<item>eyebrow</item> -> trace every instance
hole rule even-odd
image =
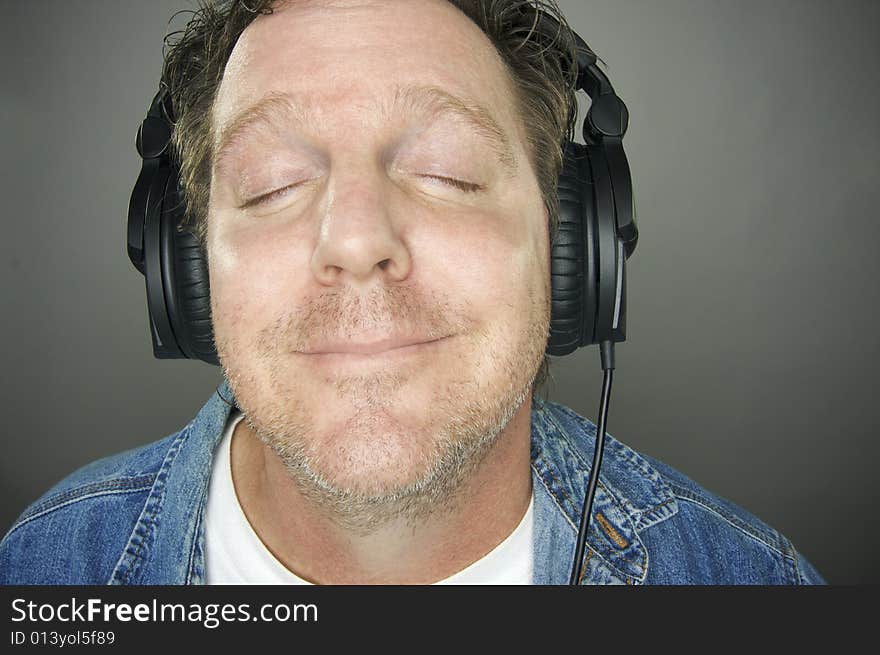
[[[512,172],[516,169],[516,158],[510,141],[507,135],[489,110],[476,102],[458,97],[436,86],[407,86],[398,88],[395,97],[395,105],[411,113],[421,114],[429,118],[436,118],[445,114],[453,115],[463,120],[479,133],[491,145],[502,164]]]
[[[461,119],[487,141],[502,164],[512,173],[516,171],[516,158],[509,138],[488,109],[473,101],[461,98],[437,86],[410,85],[396,88],[391,109],[419,115],[427,119],[435,119],[444,115],[450,115]],[[313,116],[306,105],[297,104],[295,97],[289,94],[277,92],[267,95],[253,105],[239,112],[221,128],[214,149],[216,166],[221,166],[235,144],[245,140],[250,133],[261,128],[277,126],[281,122],[289,121],[302,126],[314,125]]]
[[[276,93],[270,93],[262,98],[256,103],[238,113],[222,127],[214,145],[214,156],[215,166],[220,167],[229,154],[234,145],[243,140],[252,132],[260,128],[270,127],[285,119],[301,124],[306,123],[306,117],[299,111],[290,94]]]

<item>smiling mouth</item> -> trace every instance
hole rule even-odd
[[[413,349],[419,346],[427,345],[441,341],[447,337],[434,338],[414,337],[391,337],[370,342],[339,341],[319,345],[299,352],[308,355],[334,355],[338,354],[345,355],[375,355],[398,350]]]
[[[352,363],[405,358],[414,355],[427,353],[437,348],[439,344],[443,343],[450,337],[441,337],[434,339],[423,340],[415,339],[388,339],[367,343],[354,343],[350,342],[324,345],[320,347],[295,353],[315,363]]]

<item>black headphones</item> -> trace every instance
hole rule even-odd
[[[592,102],[583,125],[584,145],[568,141],[564,145],[564,161],[558,182],[559,228],[551,247],[552,318],[546,353],[557,357],[592,344],[624,341],[626,305],[625,262],[635,249],[638,237],[630,171],[621,141],[628,127],[628,110],[597,65],[597,57],[579,35],[572,33],[577,45],[577,89],[586,91]],[[164,86],[156,95],[137,133],[136,148],[144,162],[130,199],[127,242],[130,261],[145,277],[154,356],[158,358],[189,358],[219,365],[213,338],[207,261],[194,233],[178,229],[185,213],[178,169],[171,151],[174,112]],[[535,27],[553,35],[560,30],[559,22],[543,13]]]

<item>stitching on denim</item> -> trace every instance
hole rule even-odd
[[[558,497],[554,490],[549,487],[543,471],[538,469],[535,465],[539,462],[543,465],[541,469],[546,469],[546,465],[539,454],[535,459],[533,464],[533,468],[538,475],[538,477],[548,494],[553,498],[560,510],[564,518],[573,529],[577,530],[577,526],[572,522],[562,505],[564,501]],[[550,472],[546,471],[549,476],[555,480]],[[565,500],[569,500],[566,494]]]
[[[611,505],[616,505],[622,509],[624,514],[633,525],[633,533],[637,535],[635,528],[635,524],[632,513],[628,511],[626,507],[607,485],[602,480],[600,475],[597,481],[597,487],[601,488],[605,494],[612,500]],[[545,461],[540,453],[536,453],[536,460],[540,460],[546,470],[547,473],[558,486],[564,488],[566,486],[561,483],[558,476],[554,474],[555,472],[554,468],[549,461]],[[578,503],[567,494],[564,494],[566,499],[577,509]],[[618,537],[623,540],[625,544],[622,548],[626,548],[628,544],[625,539],[614,530]],[[617,543],[615,537],[606,531],[610,538]],[[610,521],[603,516],[603,519],[607,522],[609,527],[611,527]],[[580,459],[576,451],[573,451],[576,457]],[[563,429],[557,423],[557,427],[561,430]],[[562,513],[568,517],[564,509]],[[570,520],[569,522],[576,528],[576,527]],[[640,543],[643,549],[645,547]],[[596,512],[597,515],[601,513]]]
[[[551,464],[545,462],[540,455],[538,457],[542,462],[547,473],[560,489],[566,500],[574,506],[576,511],[578,507],[578,503],[567,494],[564,490],[565,485],[560,481],[561,476],[557,476]],[[597,482],[597,487],[601,488],[604,492],[613,501],[612,504],[618,501],[610,492],[605,484],[604,485],[600,478]],[[577,530],[577,525],[571,521],[568,522]],[[560,506],[567,519],[568,516],[564,509]]]
[[[605,563],[626,578],[632,577],[640,582],[647,576],[648,552],[641,540],[636,525],[636,514],[630,511],[631,503],[623,503],[602,480],[601,474],[597,480],[597,486],[602,488],[612,501],[620,507],[633,525],[633,532],[640,549],[640,562],[641,578],[636,578],[622,571],[606,560],[601,554],[596,553]],[[543,414],[549,422],[552,422],[558,432],[567,443],[570,451],[582,466],[586,467],[586,462],[580,455],[579,451],[572,445],[567,433],[551,411],[544,410]],[[629,461],[641,472],[653,482],[665,485],[665,482],[657,471],[641,458],[635,459],[628,456],[624,458]],[[628,451],[634,454],[636,453],[607,434],[606,447],[610,445],[616,456],[620,457],[623,452]],[[543,460],[539,452],[535,460],[541,460],[554,482],[562,486],[553,474],[552,466]],[[568,408],[562,405],[557,405],[563,412],[567,414],[579,424],[582,420],[578,415]],[[655,508],[672,501],[675,497],[671,497]],[[568,521],[568,514],[563,510],[563,514]],[[549,493],[555,498],[557,497],[548,489]],[[576,505],[567,495],[569,501]],[[671,493],[667,485],[665,489]],[[546,489],[546,483],[542,480]]]
[[[587,571],[589,562],[593,554],[593,550],[588,548],[583,564],[580,576],[578,581],[578,585],[583,585],[584,583],[583,581]]]
[[[667,505],[675,502],[675,497],[671,497],[658,504],[646,509],[639,512],[639,522],[651,516],[653,513]]]
[[[723,508],[714,506],[709,501],[685,488],[680,487],[674,483],[670,483],[673,489],[680,498],[694,503],[714,513],[744,534],[763,544],[778,554],[784,555],[778,547],[768,542],[764,535],[758,534],[751,529],[752,527],[734,515],[730,514]]]
[[[555,469],[549,461],[544,462],[547,472],[560,487],[567,500],[577,509],[578,503],[563,490],[569,485],[564,485],[559,479],[563,476],[555,475]],[[597,482],[597,487],[602,488],[611,500],[625,510],[623,505],[602,480],[600,472]],[[586,464],[579,454],[573,447],[571,451],[575,457],[586,469]],[[562,428],[557,424],[557,426],[562,432]],[[624,513],[629,517],[629,512]]]
[[[801,585],[802,583],[796,555],[789,555],[788,553],[784,553],[780,556],[782,568],[785,574],[786,584],[791,585]]]
[[[588,464],[582,457],[578,449],[572,444],[566,431],[558,421],[551,411],[547,411],[545,414],[548,421],[553,423],[556,428],[556,430],[568,444],[568,449],[572,456],[577,460],[584,470],[590,469],[592,463]],[[613,445],[610,439],[606,439],[605,446]],[[602,485],[601,473],[597,484]],[[563,409],[567,409],[565,407],[560,405]]]
[[[648,528],[658,523],[669,519],[677,513],[677,508],[672,511],[668,516],[661,516],[658,511],[666,506],[677,502],[674,496],[654,506],[638,513],[638,519],[635,525],[636,532],[639,533]],[[649,522],[655,519],[657,521]]]
[[[795,583],[799,585],[805,585],[806,581],[805,577],[801,573],[797,551],[793,549],[793,553],[791,559],[793,560],[796,578],[795,579]]]
[[[557,484],[561,484],[553,475],[551,470],[540,453],[536,453],[533,463],[533,467],[537,473],[542,485],[557,504],[564,518],[575,531],[579,528],[570,520],[566,511],[562,508],[560,500],[553,490],[548,487],[547,482],[542,473],[535,465],[540,463],[545,471]],[[605,565],[625,578],[631,577],[631,575],[621,570],[609,561],[600,553],[589,546],[589,542],[587,542],[587,548],[588,552],[594,553]],[[647,559],[647,553],[643,543],[639,542],[642,554],[641,561],[641,565],[643,576],[647,574],[645,566]],[[566,494],[566,499],[570,500]]]
[[[144,474],[144,475],[115,478],[92,482],[57,493],[31,507],[21,518],[22,523],[44,513],[57,505],[66,504],[70,501],[86,496],[93,496],[102,491],[125,490],[137,485],[152,484],[155,474]]]
[[[649,555],[635,528],[635,522],[630,511],[603,482],[600,476],[597,480],[597,486],[602,488],[614,504],[621,508],[624,514],[632,524],[634,537],[638,544],[640,556],[639,566],[641,577],[637,578],[621,570],[603,557],[600,552],[596,554],[603,563],[625,579],[631,578],[635,581],[642,582],[647,575],[647,564],[649,560]],[[560,491],[568,502],[575,504],[564,490],[565,485],[562,485],[554,474],[554,470],[548,461],[544,458],[540,448],[535,448],[533,466],[542,484],[559,508],[566,521],[576,530],[578,530],[562,506],[562,502],[557,494],[548,487],[547,475],[560,487]],[[559,423],[555,416],[549,411],[543,411],[542,415],[555,426],[557,431],[568,444],[568,449],[584,467],[586,463],[571,443],[566,432]],[[539,430],[545,438],[543,426],[538,423]],[[606,444],[611,443],[614,447],[614,441],[612,437]]]
[[[9,531],[7,536],[11,535],[20,528],[32,521],[77,502],[105,496],[126,494],[149,490],[152,485],[152,476],[150,476],[150,484],[146,484],[138,487],[114,488],[72,498],[62,503],[54,503],[39,512],[35,514],[31,514],[26,518],[16,523]]]
[[[650,564],[650,554],[647,547],[642,544],[643,559],[642,564],[642,576],[639,578],[633,578],[633,584],[642,585],[647,577]]]
[[[785,571],[788,584],[800,585],[804,584],[804,579],[800,570],[798,555],[796,550],[793,545],[785,536],[779,533],[780,540],[782,564]]]
[[[631,503],[623,503],[620,497],[605,483],[602,480],[601,470],[597,480],[597,486],[601,487],[615,503],[619,506],[630,521],[635,525],[634,514],[630,509]],[[549,421],[552,421],[561,435],[568,443],[570,452],[581,465],[585,471],[593,465],[588,466],[586,461],[582,458],[578,449],[572,445],[567,433],[552,412],[546,412]],[[621,444],[606,434],[607,438],[605,444],[607,453],[607,447],[611,446],[615,455],[619,455]],[[579,422],[581,418],[563,405],[558,406],[563,409]]]
[[[197,521],[198,529],[196,530],[187,565],[186,585],[192,585],[194,577],[204,581],[204,573],[203,566],[199,566],[196,571],[196,559],[203,563],[204,559],[200,543],[204,524],[204,514],[206,502],[206,495],[203,495],[203,500],[200,504],[197,516]]]
[[[606,451],[610,447],[616,457],[627,462],[647,479],[663,488],[665,481],[660,473],[635,451],[608,434],[606,429]],[[584,419],[570,408],[563,405],[556,405],[561,411],[580,424]],[[553,415],[548,411],[547,413],[564,435],[566,434]],[[572,449],[577,455],[577,449]],[[595,430],[598,431],[598,425]]]
[[[146,501],[141,515],[126,548],[114,568],[111,580],[123,585],[128,584],[131,577],[139,568],[139,562],[144,544],[157,524],[156,513],[164,502],[166,487],[165,483],[168,476],[168,470],[175,460],[183,443],[189,435],[190,423],[172,443],[157,474],[151,492]],[[119,574],[119,567],[125,565],[123,572]]]
[[[572,523],[564,509],[561,507],[560,500],[554,492],[547,486],[547,482],[541,474],[541,472],[536,470],[538,472],[540,480],[545,489],[557,504],[564,518],[575,531],[577,531],[578,527]],[[609,562],[600,554],[596,553],[599,558],[608,566],[626,577],[626,574],[620,571]],[[539,454],[535,459],[536,463],[540,461],[546,469],[546,464],[541,456]],[[594,552],[587,541],[587,548],[588,552]]]
[[[158,521],[157,513],[164,502],[168,472],[168,468],[178,454],[180,441],[177,441],[166,455],[166,459],[157,476],[153,489],[160,491],[156,497],[152,493],[145,506],[145,511],[136,531],[137,538],[131,553],[133,561],[126,571],[123,577],[123,581],[126,585],[134,572],[139,569],[138,561],[141,556],[141,552],[149,536],[153,533]]]

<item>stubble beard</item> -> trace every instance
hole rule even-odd
[[[530,292],[529,322],[514,342],[505,341],[505,327],[496,325],[496,333],[478,332],[470,334],[476,347],[482,343],[491,353],[480,362],[493,364],[491,371],[478,366],[472,378],[456,380],[439,390],[429,415],[443,419],[422,424],[427,434],[419,440],[431,446],[416,462],[408,462],[414,474],[405,482],[377,485],[364,481],[346,483],[333,474],[335,464],[325,460],[325,453],[317,452],[309,436],[314,427],[307,422],[307,416],[296,411],[298,401],[279,385],[286,353],[278,350],[271,351],[266,342],[286,343],[275,336],[261,339],[256,349],[242,351],[234,339],[217,339],[217,349],[225,375],[250,430],[277,455],[302,496],[332,522],[356,535],[367,535],[390,523],[417,526],[436,514],[451,511],[461,502],[461,491],[498,442],[498,438],[528,396],[545,350],[549,325],[549,298],[543,302]],[[406,381],[392,372],[374,375],[342,378],[335,382],[337,392],[349,399],[356,398],[356,411],[346,425],[362,435],[391,417],[384,408]],[[236,352],[262,352],[261,369],[268,372],[269,393],[261,394],[259,381],[237,366]],[[266,402],[265,397],[279,400]]]

